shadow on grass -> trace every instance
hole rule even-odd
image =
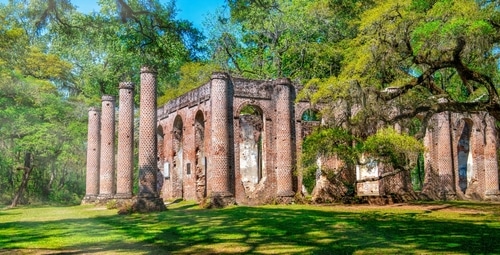
[[[17,244],[58,240],[62,243],[55,248],[74,254],[104,253],[121,250],[139,254],[178,253],[226,254],[245,253],[304,254],[351,254],[355,252],[366,253],[389,253],[396,254],[431,253],[500,254],[500,243],[496,241],[500,234],[500,227],[497,223],[492,226],[486,224],[486,220],[455,220],[437,219],[424,212],[393,213],[381,211],[360,212],[356,211],[330,211],[312,207],[234,207],[218,210],[185,210],[193,206],[184,205],[161,213],[104,216],[83,219],[67,219],[42,222],[20,222],[0,223],[0,247],[15,249],[25,247]]]

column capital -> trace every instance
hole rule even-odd
[[[111,95],[103,95],[102,97],[102,101],[110,101],[114,102],[115,101],[115,97]]]
[[[216,79],[220,79],[225,80],[229,79],[229,75],[225,72],[213,72],[211,76],[211,80]]]
[[[119,85],[119,89],[128,89],[133,90],[135,86],[136,85],[132,82],[120,82]]]
[[[141,75],[143,73],[151,73],[156,75],[157,73],[156,69],[153,68],[149,66],[142,66],[140,70]]]
[[[288,78],[279,78],[275,80],[271,83],[275,86],[280,85],[288,86],[291,85],[291,80]]]
[[[100,108],[96,107],[89,107],[88,110],[90,112],[100,112]]]

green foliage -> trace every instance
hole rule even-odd
[[[162,96],[167,88],[179,95],[196,86],[191,81],[209,80],[205,70],[194,76],[193,69],[185,71],[182,82],[179,70],[184,63],[199,59],[204,50],[199,43],[203,37],[189,22],[176,19],[174,1],[164,4],[159,1],[123,1],[105,0],[99,1],[100,11],[88,14],[79,13],[69,0],[44,1],[40,0],[26,1],[13,0],[0,8],[0,124],[0,195],[1,202],[9,202],[13,195],[23,190],[22,202],[48,201],[78,203],[84,192],[85,151],[87,107],[99,105],[102,94],[118,95],[118,82],[132,81],[139,85],[139,68],[145,64],[158,70],[158,93]],[[26,180],[26,186],[19,185]]]
[[[315,162],[317,156],[332,156],[336,155],[343,159],[348,164],[353,164],[356,162],[358,153],[357,148],[352,145],[358,140],[350,134],[347,130],[339,128],[321,128],[314,131],[304,140],[302,145],[304,154],[309,156],[303,158],[303,162]]]
[[[113,209],[117,209],[118,207],[118,205],[117,200],[113,199],[111,200],[110,200],[106,203],[106,207],[108,210]]]
[[[168,89],[168,93],[166,93],[158,98],[158,105],[162,105],[170,100],[180,96],[187,92],[205,84],[210,81],[211,76],[214,71],[219,70],[215,64],[198,62],[189,62],[180,67],[180,76],[181,78],[178,86],[174,86]]]
[[[301,164],[303,168],[303,183],[310,192],[314,188],[316,180],[316,175],[318,168],[317,162],[318,158],[325,158],[337,157],[343,161],[348,169],[357,163],[357,159],[360,152],[359,147],[355,146],[357,139],[348,132],[347,130],[339,128],[320,128],[315,130],[309,135],[305,139],[302,144]],[[325,170],[332,170],[330,169],[322,169]]]
[[[298,99],[309,99],[314,103],[320,103],[326,108],[322,112],[327,125],[337,126],[338,119],[342,119],[342,125],[355,135],[363,139],[374,134],[380,126],[392,126],[397,122],[402,129],[412,129],[411,134],[421,136],[429,118],[433,113],[445,111],[471,112],[486,111],[496,118],[500,118],[500,102],[498,94],[499,70],[498,38],[500,37],[500,14],[497,3],[486,1],[461,0],[457,1],[441,0],[416,0],[394,1],[378,1],[368,8],[361,10],[355,20],[350,22],[358,28],[352,36],[335,45],[339,48],[341,63],[339,72],[329,77],[317,77],[309,80],[303,90],[299,92]],[[415,118],[419,119],[420,131],[415,128]]]
[[[228,2],[230,8],[229,17],[221,16],[211,22],[212,30],[210,36],[209,45],[213,59],[225,69],[248,78],[268,78],[287,77],[304,82],[314,77],[323,78],[338,74],[342,57],[339,45],[344,39],[353,37],[357,28],[356,20],[361,11],[370,7],[373,1],[331,1],[325,0],[261,1],[232,0]]]
[[[422,143],[413,137],[408,135],[399,133],[392,128],[385,128],[377,131],[377,133],[367,138],[364,144],[364,152],[378,159],[389,163],[396,167],[408,168],[408,167],[412,168],[416,161],[419,154],[424,152],[425,149]]]
[[[42,48],[30,44],[29,37],[23,30],[17,28],[15,23],[7,25],[0,22],[0,42],[9,42],[3,46],[0,55],[0,124],[0,183],[1,203],[10,203],[14,194],[23,194],[19,201],[29,203],[41,201],[49,201],[74,204],[79,202],[84,191],[83,176],[85,158],[86,108],[80,101],[64,96],[62,88],[57,85],[71,80],[72,65],[61,59],[58,55],[45,53]],[[21,183],[27,177],[27,185],[22,188]]]
[[[417,161],[418,155],[422,154],[425,148],[421,142],[409,135],[399,133],[392,128],[387,128],[379,129],[375,134],[370,136],[365,139],[355,136],[345,129],[339,128],[319,128],[306,137],[302,145],[301,163],[303,168],[304,185],[310,190],[314,187],[316,179],[316,174],[318,167],[317,161],[319,157],[324,160],[335,157],[341,160],[344,164],[345,171],[353,171],[355,165],[359,164],[360,159],[364,156],[368,155],[378,161],[387,163],[397,169],[410,170],[414,168]],[[333,169],[322,169],[324,175],[338,174],[330,171]]]

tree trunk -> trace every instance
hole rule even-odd
[[[24,171],[21,183],[16,193],[10,206],[11,207],[16,207],[25,191],[29,180],[29,178],[33,169],[33,167],[31,163],[31,154],[32,153],[29,152],[25,153],[24,167],[20,167],[16,170],[22,170]]]

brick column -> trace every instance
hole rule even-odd
[[[455,196],[455,188],[453,166],[452,167],[453,161],[451,143],[450,134],[451,130],[450,127],[449,112],[443,112],[436,115],[437,119],[437,139],[438,137],[437,146],[437,164],[440,181],[441,188],[440,195],[444,200],[456,197]]]
[[[484,150],[484,159],[485,181],[485,198],[487,199],[496,200],[500,199],[499,182],[498,172],[497,149],[498,151],[497,142],[497,135],[496,130],[494,126],[494,119],[489,116],[486,119],[486,135]]]
[[[98,200],[106,200],[112,198],[114,194],[114,185],[115,171],[114,172],[115,151],[115,100],[113,96],[105,95],[102,98],[101,130],[100,176]]]
[[[140,77],[140,111],[139,134],[139,146],[138,150],[139,156],[138,162],[139,170],[139,191],[138,198],[134,206],[136,211],[144,212],[157,211],[161,211],[166,209],[164,203],[159,197],[156,189],[157,175],[157,138],[156,127],[157,123],[156,80],[156,71],[146,67],[142,67]]]
[[[277,197],[294,197],[293,187],[292,168],[293,168],[292,147],[292,132],[291,121],[292,117],[291,113],[290,90],[291,85],[289,79],[279,79],[274,82],[275,90],[277,94],[276,109],[275,134],[276,134],[276,166]]]
[[[230,178],[231,165],[229,151],[229,134],[230,130],[229,119],[229,105],[228,101],[229,93],[229,78],[227,74],[223,73],[213,73],[211,79],[211,157],[208,163],[209,168],[208,179],[209,190],[208,194],[214,198],[221,198],[221,203],[226,204],[231,203],[231,198],[232,196]]]
[[[88,129],[87,144],[86,187],[86,194],[82,202],[82,204],[95,202],[99,193],[99,178],[100,156],[100,113],[99,108],[93,107],[88,110]]]
[[[119,109],[118,132],[117,175],[116,198],[121,199],[129,199],[132,197],[133,177],[133,173],[134,163],[133,159],[134,145],[134,84],[131,82],[121,82],[119,85]]]

